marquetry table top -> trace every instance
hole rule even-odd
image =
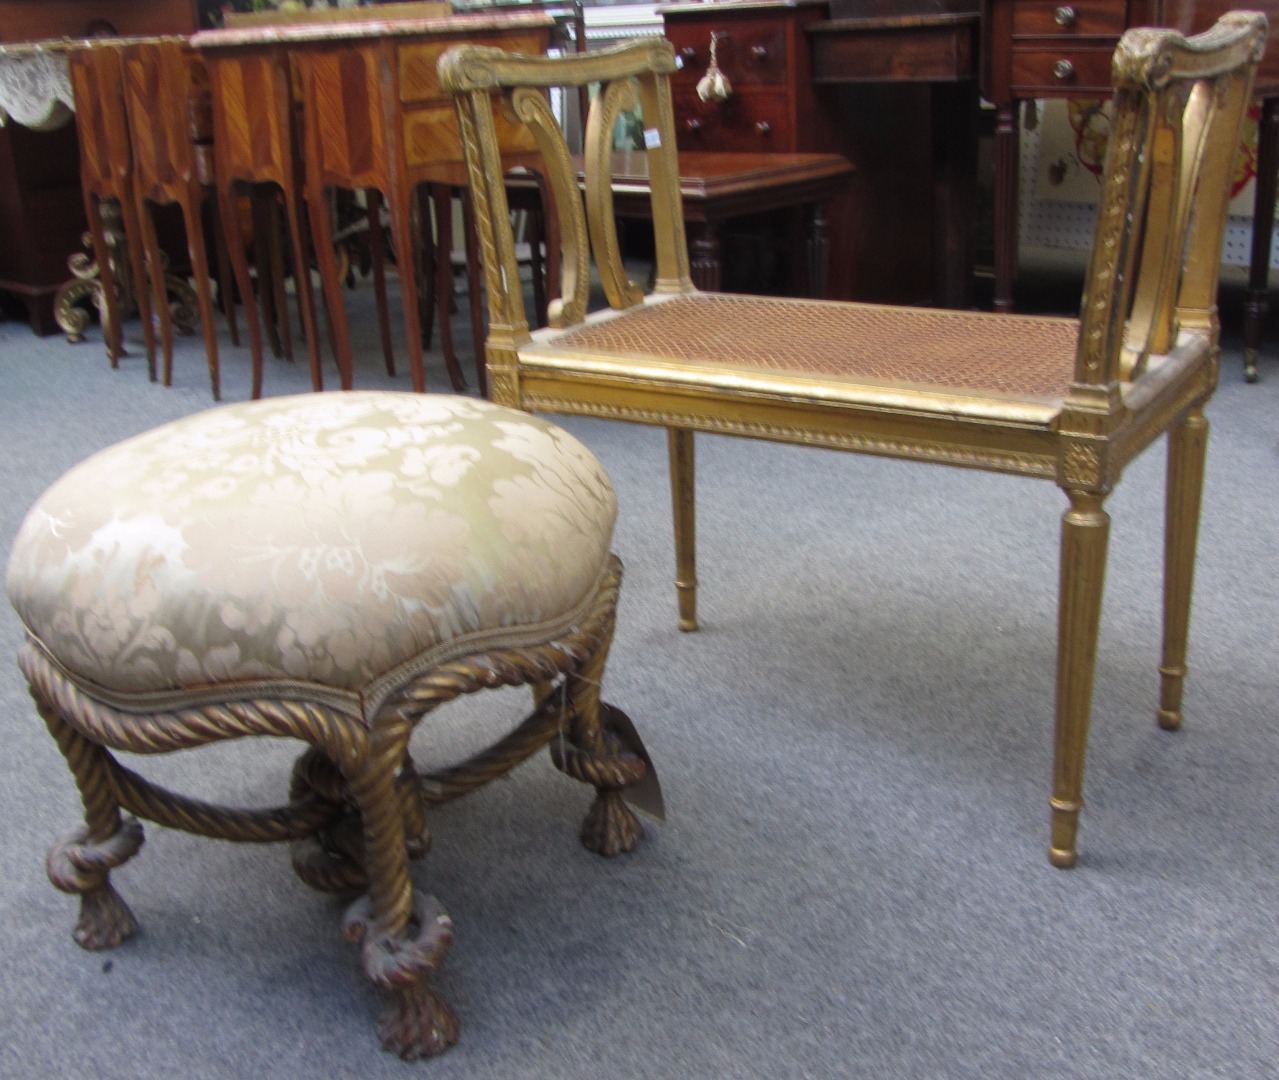
[[[280,43],[287,45],[333,41],[345,41],[428,35],[449,35],[494,31],[551,28],[556,22],[550,15],[537,13],[499,14],[468,14],[418,19],[368,20],[345,22],[319,22],[228,28],[203,31],[191,37],[192,45],[201,49]]]

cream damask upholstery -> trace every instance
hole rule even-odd
[[[617,506],[610,480],[595,457],[567,432],[538,418],[469,398],[370,392],[271,399],[206,411],[117,444],[68,471],[32,507],[14,544],[7,575],[8,594],[28,633],[19,659],[36,701],[76,776],[86,804],[87,828],[54,846],[48,863],[53,884],[83,897],[77,940],[89,948],[110,947],[133,932],[134,920],[108,882],[108,872],[141,846],[141,828],[119,809],[203,834],[241,840],[295,840],[294,865],[304,880],[323,889],[368,889],[347,918],[353,934],[367,929],[365,970],[396,999],[382,1034],[387,1045],[408,1058],[438,1052],[456,1040],[457,1019],[425,984],[452,936],[447,917],[433,899],[413,896],[406,861],[425,849],[424,803],[462,793],[502,773],[564,730],[569,742],[556,741],[555,764],[599,790],[582,842],[606,855],[634,848],[641,828],[619,795],[647,766],[610,728],[633,731],[598,695],[621,575],[609,548]],[[295,767],[288,806],[264,811],[227,811],[162,791],[117,763],[110,750],[157,752],[252,734],[291,735],[313,744]],[[528,719],[489,753],[443,775],[421,778],[408,769],[408,737],[417,721],[439,703],[487,685],[533,684],[537,705]]]

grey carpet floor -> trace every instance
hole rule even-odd
[[[605,695],[634,717],[657,764],[670,814],[633,855],[607,862],[582,851],[575,837],[588,795],[540,756],[478,793],[431,813],[434,847],[413,873],[452,913],[457,939],[435,983],[461,1015],[462,1042],[442,1058],[407,1066],[377,1048],[377,999],[339,930],[341,903],[307,889],[290,872],[286,849],[214,843],[149,825],[147,847],[114,878],[142,923],[142,934],[111,954],[87,954],[70,940],[76,902],[50,888],[42,864],[49,841],[78,822],[76,790],[11,661],[21,630],[7,605],[0,605],[0,1076],[18,1078],[521,1078],[847,1077],[1081,1080],[1274,1077],[1279,1074],[1279,755],[1276,630],[1279,620],[1279,365],[1271,359],[1258,386],[1242,384],[1235,339],[1209,416],[1213,422],[1184,731],[1157,730],[1162,453],[1138,461],[1111,500],[1112,542],[1078,868],[1058,872],[1045,861],[1054,662],[1057,524],[1065,502],[1053,485],[745,441],[699,438],[701,633],[676,632],[664,439],[658,430],[570,419],[567,423],[609,467],[621,502],[616,548],[628,567]],[[5,554],[26,508],[65,467],[119,438],[209,405],[198,338],[180,343],[173,389],[148,384],[138,353],[109,371],[95,330],[80,348],[0,323],[0,554]],[[151,777],[206,797],[253,806],[279,801],[297,745],[256,739],[142,762]],[[418,730],[413,751],[422,762],[450,761],[515,719],[526,700],[511,691],[450,705]],[[372,323],[360,297],[359,386],[407,386],[382,374]],[[230,347],[223,332],[227,399],[247,396],[247,349]],[[267,393],[308,389],[304,363],[268,362]],[[446,385],[433,356],[431,386]]]

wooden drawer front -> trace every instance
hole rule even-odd
[[[694,90],[681,89],[672,91],[678,144],[680,149],[742,152],[761,151],[795,152],[795,133],[790,130],[789,99],[781,94],[734,94],[725,102],[703,103]]]
[[[1032,36],[1058,36],[1066,38],[1084,37],[1097,35],[1118,37],[1127,27],[1127,5],[1100,0],[1024,0],[1013,7],[1013,37]]]
[[[786,85],[788,67],[786,23],[780,20],[752,20],[719,26],[712,22],[693,27],[672,27],[668,33],[682,67],[672,77],[673,85],[694,85],[706,74],[710,61],[710,40],[712,32],[717,33],[717,63],[733,86],[768,85]]]
[[[1112,60],[1116,40],[1085,49],[1072,48],[1026,51],[1014,50],[1012,58],[1012,87],[1017,97],[1051,96],[1085,91],[1107,96],[1112,90]]]
[[[407,162],[410,168],[463,161],[456,110],[450,105],[416,109],[404,117],[405,151]],[[526,126],[510,124],[495,108],[495,118],[499,147],[505,153],[536,151],[536,143]]]
[[[464,41],[473,41],[478,44],[495,44],[510,51],[540,56],[545,51],[546,33],[532,33],[524,35],[502,34],[499,40],[487,41],[483,34],[426,43],[402,45],[397,51],[401,102],[412,103],[451,100],[440,90],[437,73],[438,60],[448,49]]]

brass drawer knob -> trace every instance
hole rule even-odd
[[[1065,28],[1073,27],[1076,23],[1077,19],[1077,14],[1074,8],[1070,6],[1064,5],[1056,8],[1054,12],[1054,20],[1058,26]]]
[[[1067,81],[1073,79],[1075,72],[1072,62],[1068,60],[1058,60],[1053,67],[1053,75],[1060,81]]]
[[[767,136],[771,134],[771,125],[766,121],[760,121],[755,124],[755,129],[758,134],[762,136]]]
[[[696,133],[700,131],[702,126],[700,120],[693,118],[689,118],[686,122],[686,129],[691,133]]]
[[[682,60],[686,62],[690,62],[696,58],[697,54],[696,48],[692,46],[685,46],[680,51],[679,55]]]
[[[752,57],[758,62],[762,63],[768,59],[768,51],[767,47],[761,44],[755,44],[750,51]]]

